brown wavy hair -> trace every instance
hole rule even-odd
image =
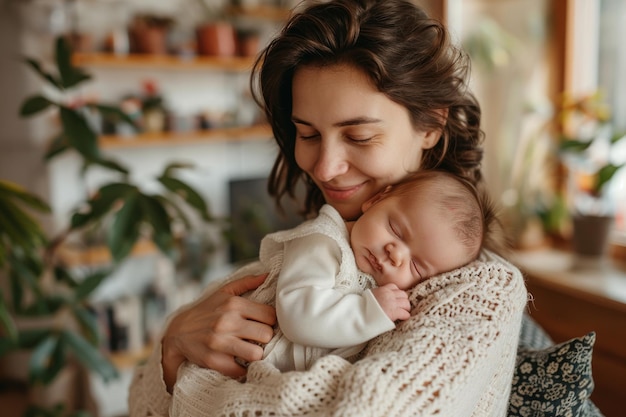
[[[298,166],[295,159],[295,127],[291,120],[292,110],[292,80],[296,70],[307,65],[323,66],[341,64],[348,64],[366,73],[380,92],[408,109],[414,127],[419,130],[438,129],[443,133],[436,146],[423,152],[421,167],[425,169],[440,169],[464,178],[476,185],[481,182],[482,132],[480,128],[481,110],[477,101],[466,85],[470,68],[469,59],[463,51],[453,45],[446,29],[439,21],[429,18],[423,10],[406,0],[335,0],[328,2],[313,2],[290,18],[282,30],[261,53],[254,64],[251,80],[251,89],[257,103],[262,107],[271,126],[280,151],[270,175],[268,189],[279,205],[282,197],[290,196],[294,199],[298,182],[304,181],[306,189],[304,212],[308,214],[316,213],[324,202],[321,191]],[[441,119],[441,109],[447,110],[447,118]]]

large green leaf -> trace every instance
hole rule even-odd
[[[101,159],[90,161],[92,165],[93,164],[98,165],[111,170],[116,171],[125,175],[127,175],[131,172],[127,168],[118,162],[111,159],[99,158]]]
[[[51,407],[46,407],[35,404],[30,404],[26,410],[22,415],[22,417],[65,417],[65,405],[62,403],[58,403]]]
[[[583,152],[589,148],[593,142],[592,138],[588,141],[582,141],[574,139],[565,139],[560,142],[559,149],[563,152],[570,152],[579,153]]]
[[[107,358],[103,356],[101,352],[78,334],[70,331],[62,331],[62,337],[64,341],[74,354],[79,361],[89,369],[94,371],[100,375],[105,381],[118,377],[118,373],[116,369]]]
[[[612,145],[620,141],[621,140],[626,138],[626,132],[622,131],[623,132],[618,132],[612,135],[610,142]]]
[[[24,188],[12,182],[6,181],[0,179],[0,196],[5,195],[9,195],[23,202],[32,208],[46,213],[51,211],[49,205],[44,201],[34,194],[29,192]]]
[[[29,362],[29,378],[31,382],[43,382],[47,370],[49,365],[52,361],[52,355],[59,342],[59,337],[56,333],[51,333],[32,350]]]
[[[626,164],[617,165],[609,164],[604,166],[599,170],[597,179],[596,188],[599,193],[603,188],[612,178],[618,170],[622,168]]]
[[[78,410],[74,412],[68,417],[94,417],[89,411],[85,410]]]
[[[182,222],[186,230],[190,230],[192,226],[190,221],[187,215],[184,211],[176,202],[172,200],[159,195],[152,196],[156,199],[165,207],[170,207],[176,214],[176,218]]]
[[[75,288],[79,285],[76,280],[73,276],[69,269],[64,266],[60,265],[55,265],[53,269],[53,273],[56,281],[65,284],[69,288]]]
[[[187,169],[192,168],[195,166],[191,163],[183,162],[170,162],[164,169],[162,175],[164,177],[172,177],[175,171],[179,169]]]
[[[74,299],[77,301],[81,301],[90,295],[102,282],[106,277],[110,275],[110,271],[106,270],[97,271],[85,277],[83,281],[77,287],[74,292]]]
[[[40,294],[39,296],[35,297],[26,304],[22,306],[18,312],[20,316],[27,317],[38,318],[36,317],[52,316],[66,305],[68,304],[68,300],[62,296],[58,295],[51,296],[51,295]],[[38,292],[41,292],[40,287]]]
[[[44,156],[44,161],[49,161],[55,157],[70,149],[68,142],[65,135],[62,133],[53,138],[49,143],[46,149]]]
[[[64,131],[69,145],[78,151],[82,156],[88,160],[98,160],[101,158],[97,140],[97,135],[91,128],[84,117],[76,110],[64,106],[60,106],[60,115]]]
[[[139,192],[128,195],[122,208],[116,214],[111,229],[108,235],[108,246],[112,254],[115,261],[118,262],[126,257],[131,251],[139,236],[140,225],[143,220],[142,213],[139,201]]]
[[[19,348],[24,349],[33,349],[41,343],[51,335],[53,334],[53,330],[49,328],[35,328],[33,329],[27,329],[19,331],[19,339],[18,344]]]
[[[36,299],[42,297],[43,292],[39,282],[44,270],[43,260],[38,254],[30,251],[15,251],[8,257],[10,266],[9,273],[10,280],[15,281],[14,285],[22,289],[32,291]],[[16,289],[12,289],[13,294],[17,293]]]
[[[81,306],[75,305],[72,309],[74,316],[79,324],[82,332],[85,334],[87,339],[92,345],[97,346],[100,341],[100,337],[98,323],[97,319],[94,313],[90,311],[86,308]]]
[[[55,104],[51,101],[45,97],[41,95],[36,95],[26,99],[23,103],[20,109],[20,116],[27,117],[38,113],[42,111]]]
[[[57,377],[59,373],[67,364],[64,345],[63,341],[57,333],[52,333],[37,346],[33,350],[30,358],[29,367],[29,375],[31,382],[40,382],[46,385],[50,383]]]
[[[25,285],[22,285],[22,279],[24,278],[14,271],[12,264],[14,260],[14,256],[9,256],[9,263],[10,267],[9,274],[10,292],[12,305],[14,310],[19,313],[24,307],[25,297]]]
[[[171,227],[171,219],[165,208],[160,201],[152,196],[145,195],[141,194],[140,197],[140,203],[144,214],[148,224],[152,227],[153,231],[152,239],[163,253],[167,253],[171,251],[173,243],[173,239]]]
[[[138,128],[133,119],[126,113],[116,106],[103,104],[88,104],[88,106],[95,109],[99,111],[104,119],[113,123],[123,122],[131,126],[137,130]]]
[[[18,349],[19,345],[18,346],[17,340],[12,339],[8,337],[0,337],[0,358],[13,351],[17,349]]]
[[[0,236],[9,240],[14,248],[21,248],[26,251],[34,251],[41,247],[46,240],[45,234],[42,229],[39,223],[32,217],[11,201],[4,198],[0,197]]]
[[[60,339],[50,357],[44,372],[42,376],[42,381],[46,386],[56,379],[58,375],[68,364],[66,354],[66,349],[62,339]]]
[[[72,57],[72,53],[70,45],[66,38],[62,36],[58,36],[56,42],[56,60],[62,85],[66,89],[72,88],[82,82],[90,79],[92,77],[80,68],[73,66],[71,61]]]
[[[50,295],[42,295],[20,312],[25,316],[29,316],[38,317],[44,315],[52,315],[59,311],[70,303],[67,295],[63,294],[54,294]]]
[[[38,61],[30,58],[25,58],[25,62],[41,77],[45,80],[49,82],[51,85],[60,90],[63,88],[61,82],[58,78],[44,70],[43,69]]]
[[[211,216],[209,212],[207,203],[201,195],[193,188],[184,182],[174,177],[161,176],[157,178],[168,190],[178,195],[182,198],[192,207],[197,210],[204,220],[211,221]]]
[[[100,220],[103,217],[113,208],[115,203],[124,200],[130,195],[138,192],[137,188],[132,185],[124,183],[111,183],[103,186],[96,192],[95,196],[90,199],[87,203],[89,207],[86,212],[77,212],[72,216],[71,225],[71,229],[77,229]]]
[[[4,329],[0,333],[6,336],[4,338],[8,339],[14,342],[16,342],[18,338],[18,332],[14,321],[9,310],[7,303],[3,301],[0,304],[0,329]],[[6,300],[5,296],[2,289],[0,287],[0,300]]]

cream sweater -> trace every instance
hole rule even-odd
[[[522,315],[527,299],[523,278],[519,270],[504,260],[486,251],[477,260],[465,267],[433,277],[419,284],[409,292],[413,309],[411,318],[371,341],[363,353],[363,358],[353,364],[333,354],[319,359],[310,370],[281,373],[267,362],[261,361],[250,364],[246,383],[225,377],[214,371],[187,364],[180,367],[173,397],[167,393],[162,377],[160,347],[156,348],[148,362],[137,368],[130,391],[130,417],[167,416],[244,416],[404,416],[475,417],[506,416]],[[252,264],[247,272],[254,272],[256,267]]]

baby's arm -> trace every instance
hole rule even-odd
[[[323,234],[313,234],[306,237],[290,241],[286,245],[282,268],[278,279],[276,297],[276,306],[278,323],[285,336],[295,343],[313,347],[336,348],[351,346],[364,342],[395,327],[393,322],[382,309],[371,291],[355,294],[348,294],[335,288],[337,275],[340,269],[341,251],[336,242]]]
[[[411,307],[408,297],[408,293],[398,288],[396,284],[389,283],[383,286],[372,289],[371,291],[382,309],[392,321],[409,319]]]

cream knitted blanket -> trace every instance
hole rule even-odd
[[[137,369],[130,393],[130,417],[171,416],[401,416],[505,416],[508,402],[522,316],[527,297],[522,275],[516,268],[497,256],[486,251],[478,260],[463,268],[430,278],[410,291],[410,299],[414,308],[412,317],[369,343],[361,359],[354,364],[333,355],[320,358],[309,371],[281,373],[264,361],[252,363],[245,383],[225,377],[216,372],[187,364],[181,366],[173,396],[168,395],[163,384],[160,363],[160,349],[156,349],[148,363]]]

